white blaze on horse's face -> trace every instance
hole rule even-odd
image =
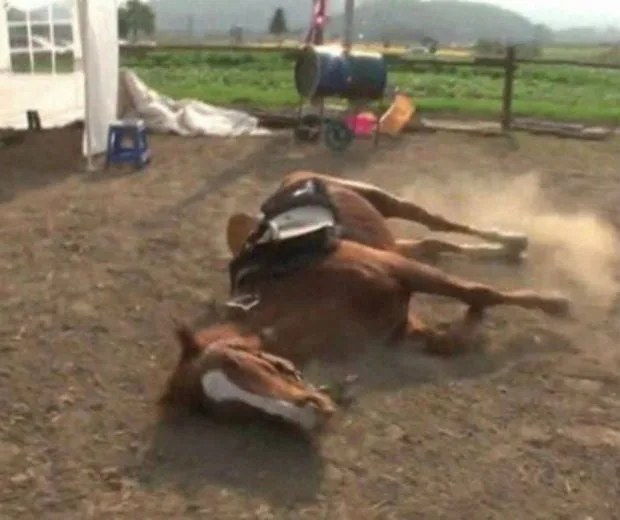
[[[202,377],[201,381],[203,390],[207,398],[218,403],[231,402],[244,403],[253,408],[261,410],[269,415],[277,417],[294,424],[308,431],[312,430],[318,425],[317,408],[310,404],[300,407],[283,400],[254,394],[242,389],[229,379],[222,370],[207,371]]]

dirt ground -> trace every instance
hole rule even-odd
[[[408,136],[373,150],[364,142],[338,157],[319,147],[295,147],[288,134],[265,138],[217,139],[153,138],[154,163],[141,173],[114,169],[108,172],[80,173],[78,130],[68,129],[28,136],[24,142],[0,150],[0,349],[0,518],[85,519],[89,518],[346,519],[605,519],[620,518],[620,327],[618,253],[620,221],[620,142],[590,143],[519,135],[513,140],[445,134]],[[285,172],[301,168],[370,180],[454,216],[528,232],[533,242],[530,258],[523,266],[443,263],[449,271],[502,286],[561,290],[575,299],[575,319],[561,322],[532,312],[503,308],[489,312],[481,349],[454,360],[434,360],[402,354],[383,360],[357,403],[337,420],[332,431],[316,447],[265,426],[237,427],[215,424],[203,418],[162,425],[155,416],[154,402],[178,354],[171,332],[174,319],[194,320],[214,300],[224,299],[227,287],[224,224],[231,211],[254,208]],[[432,297],[420,298],[424,314],[439,319],[452,317],[460,307]],[[397,224],[398,232],[413,236],[424,232],[411,224]]]

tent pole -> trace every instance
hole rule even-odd
[[[80,32],[82,36],[82,68],[84,79],[84,96],[85,114],[84,121],[85,143],[87,162],[87,171],[95,171],[93,162],[92,149],[92,138],[89,125],[91,117],[89,99],[89,95],[90,87],[88,77],[88,68],[90,56],[90,41],[88,23],[88,17],[89,13],[88,4],[88,0],[76,0],[76,7],[78,2],[82,2],[82,9],[79,18],[80,28]]]

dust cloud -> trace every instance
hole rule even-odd
[[[429,210],[485,228],[494,227],[506,231],[515,231],[527,234],[530,240],[530,260],[529,265],[536,282],[561,288],[579,289],[598,306],[606,307],[612,304],[620,289],[616,274],[620,257],[620,241],[613,226],[592,212],[582,211],[569,211],[557,209],[545,195],[538,175],[531,173],[509,180],[469,174],[460,172],[456,178],[434,182],[424,179],[409,185],[401,192],[403,196],[422,205]],[[465,237],[465,241],[473,241]]]

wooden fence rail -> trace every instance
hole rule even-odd
[[[142,44],[128,45],[120,45],[121,56],[132,57],[139,57],[146,54],[157,52],[200,51],[228,53],[226,52],[281,54],[292,60],[296,59],[300,50],[296,48],[272,46],[250,46],[246,45],[234,46],[212,44],[208,45],[190,44],[146,45]],[[488,57],[482,56],[470,58],[446,60],[440,57],[434,58],[410,58],[394,53],[385,53],[386,61],[402,64],[419,65],[457,66],[472,67],[484,66],[493,67],[503,67],[506,61],[501,57]],[[615,70],[620,70],[620,64],[606,63],[578,60],[552,59],[529,59],[517,58],[518,64],[526,64],[546,66],[565,66]]]

